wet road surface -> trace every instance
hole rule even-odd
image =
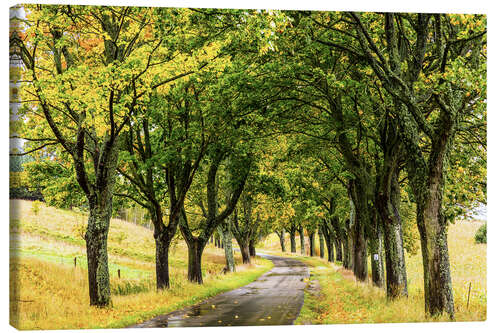
[[[210,298],[197,305],[156,317],[143,323],[132,326],[133,328],[154,327],[192,327],[215,326],[241,326],[264,325],[292,325],[298,315],[303,304],[305,284],[304,279],[309,277],[309,269],[301,262],[293,259],[267,255],[259,255],[262,257],[273,261],[274,267],[255,281],[243,287]]]

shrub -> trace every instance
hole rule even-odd
[[[126,233],[122,231],[123,232],[121,232],[117,235],[114,237],[116,241],[120,244],[123,243],[121,242],[127,238],[127,234]]]
[[[35,201],[34,201],[32,205],[31,210],[32,211],[34,215],[38,215],[39,212],[41,207],[41,202],[37,200]]]
[[[85,216],[82,214],[78,214],[75,220],[75,223],[72,228],[72,235],[78,238],[79,237],[85,240],[85,236],[87,228],[87,225],[85,221]]]
[[[485,222],[479,229],[478,229],[475,235],[475,242],[478,243],[483,243],[483,244],[487,243],[487,226]]]

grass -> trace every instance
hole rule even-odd
[[[241,257],[236,253],[237,273],[221,274],[225,261],[223,250],[209,245],[203,255],[204,285],[198,285],[187,282],[187,251],[183,241],[177,241],[173,247],[169,259],[170,264],[171,288],[157,293],[155,286],[154,273],[154,243],[151,230],[120,220],[112,219],[109,236],[109,263],[111,279],[112,307],[101,309],[89,307],[88,287],[84,241],[75,231],[85,217],[75,212],[47,207],[42,204],[37,215],[32,210],[30,201],[11,200],[10,318],[11,324],[19,329],[60,329],[125,327],[198,302],[204,299],[249,283],[272,267],[272,262],[257,258],[252,265],[241,265]],[[119,268],[121,272],[121,280],[116,276]],[[73,265],[76,256],[78,266]]]
[[[306,293],[304,304],[296,324],[372,323],[406,322],[449,321],[446,315],[435,318],[426,317],[424,310],[423,273],[421,253],[415,255],[406,257],[409,297],[391,302],[387,302],[384,290],[375,287],[370,283],[358,283],[351,272],[343,269],[339,264],[335,265],[317,257],[303,257],[295,255],[297,259],[304,261],[310,266],[311,278],[320,281],[321,293],[319,298]],[[487,314],[486,305],[487,301],[486,280],[486,244],[476,244],[473,236],[482,223],[461,221],[449,226],[448,239],[455,307],[455,321],[485,321]],[[276,254],[280,249],[277,237],[273,240],[268,240],[268,248]],[[471,284],[470,302],[467,308],[468,289]]]

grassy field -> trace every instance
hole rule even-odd
[[[84,241],[82,237],[82,227],[86,221],[85,215],[67,210],[61,210],[41,205],[39,212],[35,214],[30,201],[10,200],[10,256],[10,323],[18,329],[55,329],[124,327],[198,302],[213,295],[247,284],[272,267],[272,262],[257,258],[252,265],[241,265],[241,257],[236,253],[237,272],[225,275],[221,273],[225,263],[224,251],[209,244],[203,256],[204,286],[187,282],[187,250],[183,240],[179,239],[174,242],[169,259],[171,276],[171,289],[157,293],[155,286],[154,271],[154,242],[151,230],[117,219],[111,221],[108,247],[113,307],[102,309],[88,307],[88,287]],[[116,275],[120,269],[121,279]]]
[[[321,295],[316,297],[306,293],[304,306],[296,323],[301,324],[365,323],[410,322],[435,321],[449,321],[448,317],[444,316],[437,318],[426,318],[424,311],[423,274],[421,252],[415,255],[406,257],[409,293],[409,298],[388,303],[384,291],[367,283],[356,282],[352,272],[342,269],[340,265],[334,265],[316,256],[315,258],[295,256],[309,265],[313,279],[319,280],[321,287]],[[448,238],[455,306],[455,316],[457,321],[481,321],[486,320],[487,311],[486,250],[486,244],[475,244],[474,239],[475,232],[483,223],[460,221],[450,226]],[[277,237],[273,236],[263,243],[265,247],[277,253],[280,249]],[[467,307],[469,283],[471,287],[469,306]],[[287,239],[287,248],[289,251],[289,243]],[[297,248],[300,253],[298,241]]]

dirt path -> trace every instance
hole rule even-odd
[[[293,259],[267,255],[260,255],[264,258],[272,260],[275,267],[255,281],[243,287],[213,297],[197,305],[156,317],[143,323],[132,326],[133,328],[154,327],[189,327],[212,326],[240,326],[263,325],[292,325],[298,315],[303,304],[305,283],[304,279],[309,277],[309,271],[305,264]]]

